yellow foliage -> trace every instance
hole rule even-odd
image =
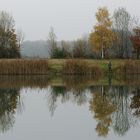
[[[109,13],[107,8],[105,7],[101,7],[103,8],[99,8],[97,13],[96,14],[96,18],[98,22],[99,25],[104,25],[106,27],[111,27],[112,26],[112,22],[109,17]]]
[[[93,94],[93,98],[90,102],[90,110],[93,114],[94,112],[94,118],[96,118],[98,122],[97,126],[96,127],[96,131],[97,131],[99,136],[103,136],[103,137],[107,136],[108,132],[109,132],[109,128],[111,125],[112,121],[111,117],[112,113],[116,110],[116,106],[114,106],[109,97],[106,96],[106,97],[103,95],[99,93],[95,93]]]
[[[91,33],[89,39],[89,41],[93,49],[93,51],[102,51],[100,50],[105,49],[111,47],[111,46],[117,35],[113,32],[111,28],[112,24],[112,22],[109,17],[109,13],[106,7],[102,7],[104,8],[99,8],[97,13],[96,14],[96,18],[98,22],[94,27],[94,32]]]
[[[116,108],[115,107],[112,103],[108,97],[105,97],[99,93],[94,93],[93,96],[93,100],[90,101],[90,108],[91,112],[94,112],[95,114],[95,116],[94,117],[99,120],[101,120],[109,116],[114,112]]]

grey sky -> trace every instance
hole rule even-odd
[[[0,9],[3,10],[7,11],[12,14],[15,20],[16,24],[16,28],[22,28],[25,34],[25,39],[28,40],[33,40],[46,39],[51,25],[52,26],[53,26],[56,34],[58,38],[58,40],[72,40],[77,38],[80,37],[86,33],[90,32],[95,22],[95,11],[96,13],[98,7],[107,6],[108,8],[111,12],[115,9],[119,7],[125,7],[132,15],[136,15],[139,16],[140,14],[140,7],[139,9],[140,1],[138,0],[0,0]]]

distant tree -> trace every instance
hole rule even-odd
[[[24,41],[25,35],[21,29],[18,29],[16,33],[17,35],[17,40],[18,48],[20,48],[20,51],[22,54],[23,48],[22,46]]]
[[[138,28],[133,29],[134,33],[135,34],[131,36],[130,39],[131,40],[134,51],[137,55],[137,59],[139,59],[140,51],[140,27],[136,27]]]
[[[101,8],[99,8],[97,13],[96,14],[96,18],[98,22],[94,27],[94,31],[90,34],[89,40],[91,45],[93,49],[93,51],[101,51],[102,55],[102,59],[103,59],[105,55],[105,50],[110,47],[111,47],[114,39],[115,35],[111,28],[112,24],[112,22],[109,16],[109,13],[107,8],[105,7]]]
[[[72,54],[71,55],[70,48],[69,44],[65,41],[61,41],[61,49],[60,49],[62,54],[62,58],[70,58]]]
[[[52,26],[50,29],[50,30],[48,38],[49,46],[49,53],[51,58],[56,58],[57,56],[56,55],[58,51],[57,44],[56,38],[57,39],[55,32],[54,34],[54,30]]]
[[[20,56],[20,52],[19,48],[20,49],[17,42],[17,36],[15,32],[14,25],[14,20],[12,16],[11,16],[7,13],[3,11],[1,12],[0,13],[0,58],[19,58]]]
[[[81,39],[84,45],[84,50],[85,50],[84,54],[85,52],[84,56],[85,54],[84,58],[96,58],[96,56],[95,52],[92,51],[92,48],[89,41],[89,35],[84,34]]]
[[[78,40],[74,42],[73,55],[74,58],[84,58],[86,54],[86,50],[87,44],[86,45],[87,42],[86,41],[82,39],[78,39]]]
[[[18,29],[16,35],[17,33],[17,40],[18,46],[20,49],[22,45],[25,37],[25,35],[21,29]]]

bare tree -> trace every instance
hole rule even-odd
[[[14,29],[15,23],[14,18],[12,17],[13,16],[8,13],[4,11],[0,11],[0,28],[3,28],[5,32],[6,31]]]
[[[50,30],[48,38],[49,46],[49,53],[51,58],[55,57],[55,53],[57,50],[57,43],[56,39],[57,39],[56,35],[55,35],[53,27],[51,27]]]
[[[18,29],[16,34],[17,36],[17,44],[20,52],[22,52],[22,46],[24,41],[25,35],[21,29]]]
[[[24,41],[25,37],[25,35],[21,29],[18,29],[17,32],[17,41],[19,48],[21,47]]]
[[[130,57],[132,52],[131,51],[131,45],[130,40],[129,38],[131,34],[131,30],[133,25],[134,20],[131,16],[126,10],[125,8],[120,8],[114,11],[113,20],[113,27],[115,31],[116,32],[118,33],[120,41],[119,42],[118,46],[114,48],[117,48],[118,49],[117,51],[118,57],[122,58],[126,57],[124,58],[128,58]]]

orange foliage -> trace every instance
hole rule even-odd
[[[133,30],[135,34],[136,35],[132,35],[130,38],[131,41],[135,52],[137,53],[137,58],[139,58],[140,52],[140,27],[138,27],[134,29]]]

